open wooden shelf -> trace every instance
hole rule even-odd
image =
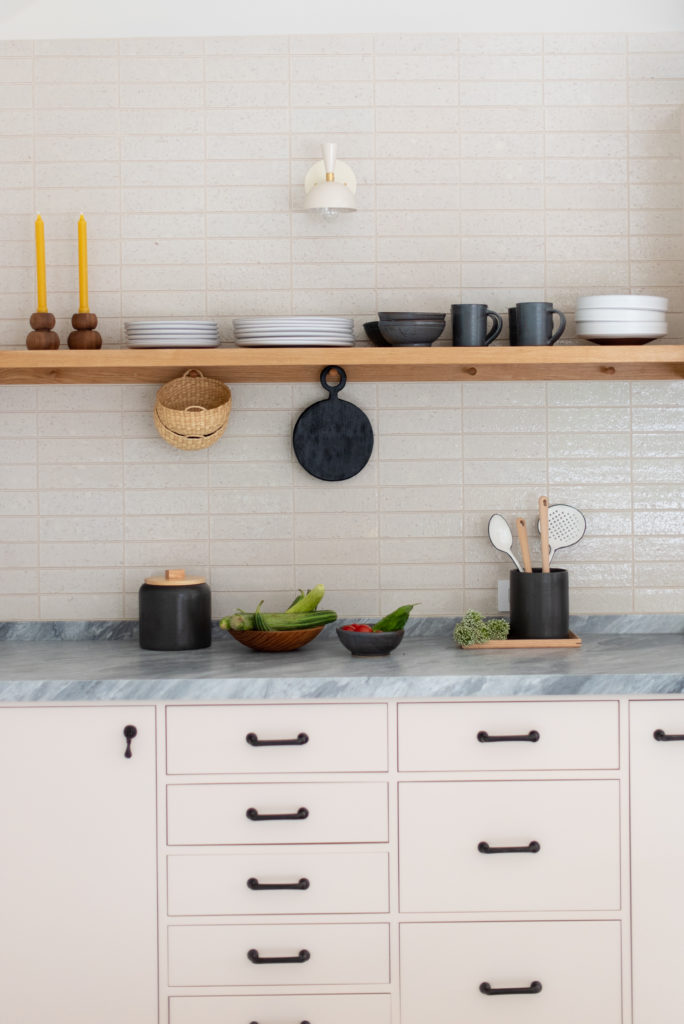
[[[350,381],[405,381],[616,380],[660,380],[684,378],[684,345],[567,345],[555,347],[496,347],[465,349],[448,346],[409,348],[386,347],[246,349],[242,348],[133,350],[128,348],[94,350],[0,351],[0,384],[79,383],[160,383],[173,378],[191,366],[230,383],[302,382],[316,381],[325,365],[342,365]]]

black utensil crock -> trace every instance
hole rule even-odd
[[[509,638],[514,639],[552,639],[567,638],[569,630],[569,598],[568,571],[561,568],[551,568],[550,573],[543,573],[541,568],[534,568],[531,574],[513,569],[510,573],[510,629]]]

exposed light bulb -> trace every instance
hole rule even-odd
[[[333,222],[338,218],[339,214],[339,209],[332,207],[321,207],[320,212],[322,219],[327,222]]]

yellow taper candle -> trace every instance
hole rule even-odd
[[[37,312],[47,312],[46,281],[45,247],[44,226],[44,221],[39,213],[36,218],[35,226],[36,259],[37,281]]]
[[[88,299],[88,276],[87,253],[87,223],[82,213],[78,222],[78,248],[79,270],[79,313],[85,313],[89,312]]]

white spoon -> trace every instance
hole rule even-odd
[[[488,529],[489,540],[496,549],[508,555],[517,567],[518,571],[522,571],[522,568],[512,551],[512,546],[513,540],[510,528],[503,516],[499,514],[493,514],[489,520]]]

